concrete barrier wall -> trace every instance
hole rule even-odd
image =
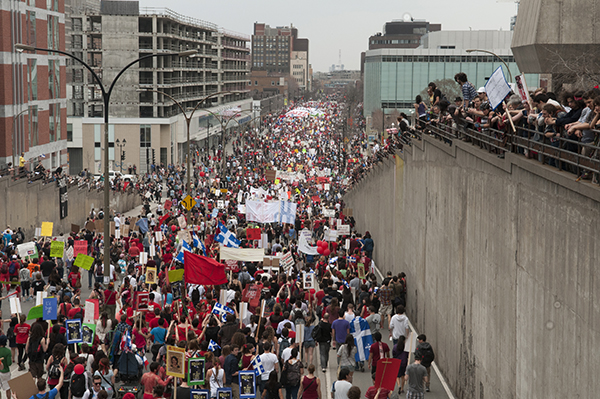
[[[375,242],[374,260],[383,271],[406,272],[408,281],[407,313],[419,332],[425,333],[435,349],[437,362],[457,398],[492,398],[595,397],[600,386],[593,373],[600,368],[600,357],[596,356],[600,341],[600,273],[596,267],[600,258],[600,189],[587,183],[575,182],[574,176],[512,154],[501,159],[467,143],[455,143],[452,147],[428,137],[403,153],[382,163],[343,198],[353,210],[360,231],[370,230]]]
[[[24,179],[14,181],[9,177],[0,178],[0,200],[4,205],[0,210],[0,229],[4,229],[8,224],[13,229],[22,227],[28,239],[33,237],[36,227],[41,227],[41,222],[54,222],[53,234],[69,233],[72,224],[83,226],[92,208],[98,209],[103,207],[103,193],[95,190],[79,189],[75,186],[68,188],[68,217],[60,221],[58,186],[54,183],[43,184],[39,181],[29,183]],[[142,203],[140,195],[135,194],[111,192],[110,199],[111,209],[117,212],[124,212],[134,208]]]

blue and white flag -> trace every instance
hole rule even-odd
[[[239,248],[241,241],[236,238],[234,234],[227,229],[220,221],[218,225],[220,232],[214,240],[222,244],[227,247]]]
[[[373,343],[373,340],[370,328],[368,322],[364,319],[356,316],[350,324],[350,333],[353,335],[355,344],[357,348],[357,353],[355,356],[355,361],[366,361],[369,356],[370,347]]]
[[[227,314],[234,314],[234,311],[226,306],[222,305],[222,304],[217,302],[213,308],[212,313],[216,315],[220,316],[222,321],[225,322]]]
[[[193,242],[193,246],[196,248],[200,248],[202,251],[204,256],[206,256],[206,248],[202,240],[200,240],[198,236],[194,233],[192,234]]]
[[[297,204],[292,202],[284,201],[280,201],[280,208],[279,212],[275,214],[275,218],[277,222],[281,223],[294,224],[295,222]]]
[[[257,377],[265,373],[265,371],[264,367],[260,358],[260,356],[256,356],[253,361],[252,359],[251,365],[253,366],[255,374]]]
[[[148,219],[146,218],[142,218],[138,220],[137,220],[135,224],[135,225],[139,227],[139,230],[142,234],[146,234],[148,232],[149,228]]]
[[[212,352],[216,350],[221,348],[216,342],[211,339],[208,346],[208,350]]]
[[[192,250],[191,246],[184,240],[182,240],[182,245],[181,249],[176,258],[179,262],[184,263],[184,251],[188,251],[191,252]]]
[[[169,232],[169,229],[167,225],[166,224],[162,224],[160,227],[161,230],[164,236],[167,236]]]

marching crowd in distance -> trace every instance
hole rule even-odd
[[[466,74],[461,72],[455,75],[455,81],[461,86],[462,96],[455,98],[453,102],[445,97],[433,81],[427,88],[428,98],[416,97],[414,106],[418,129],[426,132],[435,133],[427,127],[431,125],[440,127],[445,131],[465,141],[473,141],[502,157],[511,144],[517,146],[514,151],[531,158],[535,158],[578,175],[578,179],[589,179],[598,184],[598,176],[589,170],[583,170],[572,165],[560,164],[549,149],[550,156],[543,157],[535,148],[528,150],[528,145],[519,141],[519,136],[526,139],[588,158],[598,159],[597,149],[599,136],[598,125],[600,118],[600,90],[598,86],[591,87],[586,90],[563,91],[558,95],[543,88],[537,89],[529,94],[530,101],[525,100],[518,94],[512,92],[493,110],[486,94],[485,87],[477,89],[469,81]],[[477,139],[465,134],[465,129],[476,131],[494,139],[489,141]]]
[[[326,101],[307,104],[325,111],[320,117],[291,118],[284,112],[265,121],[266,133],[248,130],[243,138],[233,138],[231,153],[196,154],[192,168],[196,205],[189,215],[181,202],[185,195],[185,169],[178,167],[158,167],[146,176],[147,197],[138,218],[109,214],[120,234],[110,235],[108,243],[87,224],[105,216],[92,210],[83,230],[60,237],[65,243],[64,257],[50,257],[51,242],[42,239],[35,241],[39,257],[23,259],[16,245],[24,241],[24,234],[7,229],[3,236],[0,275],[7,296],[18,295],[23,301],[34,300],[40,291],[57,298],[57,319],[49,321],[39,317],[30,325],[25,314],[13,314],[5,320],[0,336],[0,385],[10,398],[10,371],[29,369],[39,389],[36,399],[103,399],[118,398],[133,399],[138,389],[145,399],[159,399],[174,396],[189,397],[191,388],[186,378],[167,376],[167,347],[183,348],[186,358],[205,358],[205,379],[197,388],[208,390],[213,399],[220,388],[231,388],[232,399],[240,399],[238,372],[257,369],[256,396],[271,399],[290,399],[357,398],[388,398],[391,392],[374,385],[378,360],[384,357],[402,359],[397,384],[399,393],[407,392],[407,398],[420,398],[429,390],[429,371],[435,354],[423,334],[415,351],[416,362],[409,366],[405,344],[409,331],[406,307],[406,279],[404,273],[386,276],[379,285],[372,259],[375,243],[369,232],[360,235],[340,196],[362,172],[357,172],[368,157],[363,133],[344,144],[338,128],[340,121],[338,102]],[[238,261],[225,285],[180,285],[170,280],[169,271],[184,269],[180,256],[185,235],[191,233],[195,241],[189,251],[219,259],[219,238],[227,229],[237,236],[240,248],[255,248],[263,242],[265,255],[293,254],[294,266],[286,270],[263,266],[262,262]],[[262,200],[288,199],[298,205],[292,223],[259,223],[247,220],[240,206],[247,197]],[[67,342],[69,320],[83,320],[90,299],[97,300],[100,309],[92,341],[79,344]],[[316,370],[326,371],[332,349],[339,367],[333,387],[325,387]],[[83,241],[86,254],[95,260],[88,271],[74,265],[73,247]],[[364,345],[356,342],[354,320],[363,320],[372,342],[360,356],[355,356]],[[373,386],[366,390],[352,384],[354,372],[366,369],[373,374]],[[267,181],[266,172],[274,168],[295,175],[287,180]],[[136,294],[148,292],[147,312],[137,312]],[[338,223],[350,225],[351,234],[330,238]],[[103,267],[104,245],[110,245],[110,270],[106,279]],[[248,229],[261,228],[261,240],[249,239]],[[309,273],[316,277],[316,284],[305,286],[302,278]],[[241,302],[248,303],[248,314],[237,313]],[[300,235],[307,231],[311,241],[303,246]],[[388,326],[391,350],[381,333]],[[149,282],[148,268],[158,272]],[[220,314],[221,304],[232,312]],[[152,254],[142,262],[142,253]],[[258,293],[255,301],[248,295]],[[334,216],[324,216],[328,209]]]

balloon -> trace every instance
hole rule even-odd
[[[205,172],[201,172],[199,173],[200,177],[205,177]]]
[[[329,256],[331,252],[330,252],[329,248],[327,248],[323,251],[323,255],[325,256]]]
[[[320,247],[322,247],[324,243],[323,241],[319,240],[317,242],[317,246]]]
[[[318,254],[321,254],[322,255],[324,251],[323,247],[319,246],[317,246],[317,250]]]

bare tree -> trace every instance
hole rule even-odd
[[[552,74],[552,91],[559,93],[566,90],[570,91],[581,90],[587,91],[600,83],[600,65],[596,57],[592,57],[588,54],[571,55],[567,58],[561,53],[550,48],[546,48],[547,51],[553,54],[554,63],[551,68]]]
[[[461,87],[452,79],[444,79],[442,80],[434,80],[433,82],[441,92],[443,96],[445,96],[448,101],[452,103],[456,97],[462,97]],[[427,86],[419,93],[427,105],[430,106],[429,97],[427,93]]]

